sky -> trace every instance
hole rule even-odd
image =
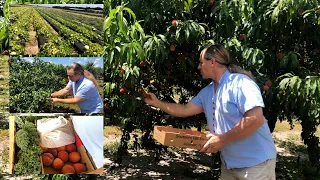
[[[53,62],[51,63],[58,64],[69,65],[74,62],[76,62],[82,65],[86,64],[86,62],[90,61],[94,62],[96,68],[97,67],[103,67],[103,58],[101,57],[41,57],[38,59],[40,59],[47,62]],[[27,61],[31,62],[35,59],[32,57],[24,57],[23,59],[27,60]]]
[[[29,4],[27,5],[37,6],[50,7],[55,6],[70,7],[86,7],[95,8],[99,8],[103,9],[103,4]]]

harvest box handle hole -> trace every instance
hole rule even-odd
[[[193,144],[193,140],[191,140],[191,144]]]
[[[169,140],[172,142],[173,142],[173,139]]]

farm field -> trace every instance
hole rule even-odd
[[[15,56],[15,55],[38,56],[60,56],[100,56],[103,52],[103,40],[101,35],[103,22],[103,18],[96,16],[88,15],[74,11],[43,7],[19,6],[10,6],[10,51],[10,55]]]
[[[95,59],[96,63],[100,60],[102,63],[102,58],[72,58],[74,59],[57,57],[53,58],[39,58],[11,58],[10,67],[10,82],[9,80],[10,94],[9,109],[11,113],[25,113],[29,112],[36,113],[70,113],[79,112],[80,110],[77,104],[65,104],[59,103],[53,104],[49,101],[51,93],[55,92],[65,87],[69,81],[67,75],[67,65],[71,64],[73,60],[76,61],[81,61],[83,68],[92,73],[97,79],[99,86],[99,92],[102,93],[102,79],[101,81],[103,71],[100,64],[98,68],[91,60]],[[74,97],[71,95],[64,95],[64,99]]]

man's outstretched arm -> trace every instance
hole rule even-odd
[[[58,98],[52,98],[52,103],[57,103],[61,102],[59,103],[70,104],[76,104],[84,100],[85,99],[78,97],[80,96],[76,96],[73,98],[62,99]]]
[[[51,97],[57,97],[64,96],[71,92],[71,90],[72,90],[70,86],[67,85],[66,87],[62,89],[51,94]]]
[[[195,115],[203,112],[203,108],[196,105],[190,102],[188,104],[184,105],[185,104],[169,103],[161,101],[152,93],[146,93],[145,103],[146,101],[146,103],[161,109],[162,110],[169,114],[173,116],[180,117],[186,117]]]

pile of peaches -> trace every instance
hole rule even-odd
[[[80,163],[80,159],[81,159],[80,153],[76,151],[76,147],[75,144],[68,144],[70,145],[63,146],[56,148],[49,148],[41,147],[42,151],[43,152],[41,156],[43,165],[46,166],[51,167],[56,170],[63,174],[78,174],[86,171],[86,168],[84,164]]]

